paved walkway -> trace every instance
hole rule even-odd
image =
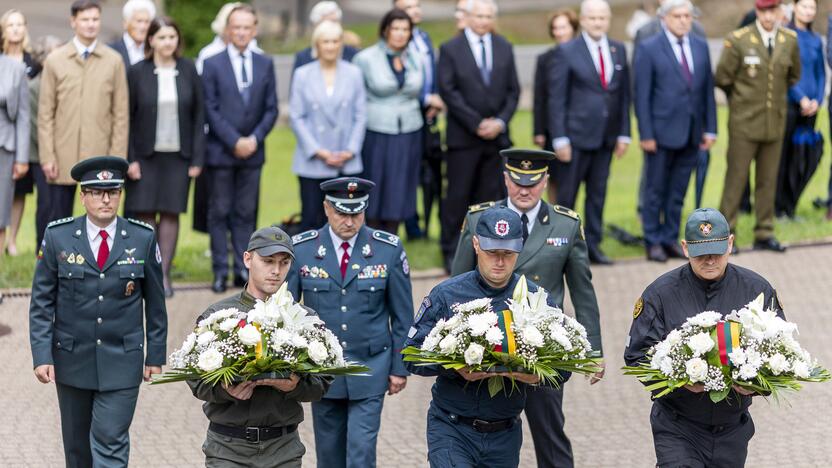
[[[648,420],[650,402],[647,394],[636,381],[623,376],[616,370],[623,364],[621,354],[631,318],[632,305],[645,286],[658,275],[679,263],[663,265],[634,261],[594,270],[602,315],[604,343],[609,362],[607,380],[591,388],[581,377],[567,383],[565,403],[567,430],[572,438],[577,467],[646,467],[655,462]],[[0,422],[0,467],[64,465],[54,386],[36,383],[31,371],[26,298],[10,298],[0,305],[0,324],[11,326],[11,333],[0,337],[0,353],[5,359]],[[748,467],[822,467],[829,466],[828,421],[832,420],[832,384],[813,384],[781,405],[759,399],[752,410],[758,431],[751,444]],[[788,317],[801,325],[801,342],[823,362],[832,367],[832,317],[829,294],[832,277],[832,246],[793,249],[784,255],[761,253],[742,253],[735,261],[762,273],[777,287]],[[198,402],[182,383],[143,388],[132,428],[131,466],[139,467],[201,467],[201,446],[207,424]],[[412,377],[404,393],[386,400],[378,449],[379,467],[426,467],[425,422],[431,379]],[[206,291],[179,292],[168,304],[170,320],[169,349],[177,346],[199,311],[218,298]],[[309,451],[305,459],[307,467],[316,465],[310,422],[302,425],[301,436]],[[531,438],[526,431],[520,466],[535,467]],[[421,281],[414,285],[416,304],[434,282]]]

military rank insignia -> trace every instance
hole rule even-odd
[[[363,268],[358,274],[358,279],[369,279],[386,278],[388,274],[386,264],[380,264],[378,265],[368,265]]]
[[[410,269],[409,264],[406,253],[403,250],[400,256],[400,260],[402,263],[402,268],[403,272],[405,275],[409,275]]]
[[[546,241],[547,245],[549,245],[557,247],[563,246],[568,244],[569,240],[568,238],[564,237],[558,237],[556,238],[547,238]]]
[[[316,279],[325,279],[329,278],[329,274],[322,268],[315,266],[310,267],[304,264],[300,269],[300,276],[305,278]]]
[[[324,258],[326,255],[326,249],[323,245],[319,245],[316,255],[317,258]]]
[[[644,303],[643,298],[640,297],[635,304],[633,314],[633,319],[637,318],[639,316],[643,309]]]
[[[365,257],[371,257],[373,253],[371,248],[369,244],[365,244],[362,248],[362,255]]]

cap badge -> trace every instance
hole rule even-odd
[[[495,225],[495,233],[500,236],[504,237],[508,234],[510,230],[509,223],[505,220],[498,220]]]
[[[275,233],[273,236],[274,240],[278,242],[282,242],[286,240],[285,239],[283,235],[279,233]]]
[[[522,169],[527,170],[531,169],[532,165],[532,162],[529,160],[524,160],[522,161],[521,161],[520,165]]]
[[[709,223],[700,223],[699,228],[700,232],[706,237],[710,235],[712,230],[712,225]]]
[[[113,177],[113,173],[109,171],[105,170],[99,172],[96,176],[98,180],[103,180],[101,181],[107,180],[111,180]]]
[[[358,186],[359,185],[355,182],[349,182],[347,186],[347,190],[350,192],[353,192],[357,190]]]

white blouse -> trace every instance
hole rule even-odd
[[[178,99],[176,83],[176,78],[179,72],[174,68],[155,68],[155,74],[157,75],[158,91],[156,130],[156,139],[154,149],[157,152],[176,152],[180,151],[180,139],[178,115]]]

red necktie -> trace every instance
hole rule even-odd
[[[101,230],[99,234],[102,240],[98,251],[97,262],[100,269],[104,269],[103,268],[108,258],[110,252],[109,247],[107,241],[108,235],[105,230]]]
[[[603,54],[602,48],[599,44],[598,49],[599,54],[600,72],[600,77],[602,89],[607,90],[607,85],[605,69],[604,55]]]
[[[348,251],[350,244],[345,241],[340,245],[343,250],[343,254],[341,258],[340,267],[342,281],[345,277],[350,257]]]

